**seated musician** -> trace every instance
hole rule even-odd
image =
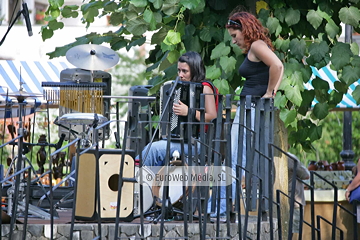
[[[215,100],[214,95],[214,91],[210,84],[205,82],[205,70],[201,56],[198,53],[190,51],[182,55],[178,60],[178,75],[181,81],[199,82],[203,82],[203,93],[208,95],[205,95],[205,121],[209,122],[217,116],[217,112]],[[143,149],[142,154],[143,165],[148,166],[163,166],[165,163],[165,159],[167,147],[167,141],[168,140],[164,139],[159,141],[150,143]],[[174,102],[172,109],[175,114],[179,116],[187,116],[189,111],[189,107],[185,104],[179,100],[178,104]],[[172,153],[177,150],[181,154],[181,142],[172,141],[170,144],[170,158]],[[200,122],[200,111],[196,111],[195,116],[196,120]],[[184,146],[184,154],[188,156],[188,146],[186,143]],[[146,150],[150,147],[150,151]],[[138,155],[135,159],[139,159]],[[194,151],[194,148],[191,150]]]

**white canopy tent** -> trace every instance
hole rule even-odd
[[[312,78],[313,80],[316,76],[328,82],[330,88],[329,92],[333,91],[334,87],[334,82],[339,81],[337,75],[336,71],[335,71],[331,69],[327,66],[320,69],[319,70],[314,67],[311,67],[312,69],[313,74],[311,80],[306,83],[305,86],[306,89],[313,89],[312,82]],[[347,94],[344,95],[342,101],[335,107],[344,109],[345,108],[359,108],[359,105],[357,105],[355,100],[352,96],[352,92],[355,90],[356,86],[360,84],[360,78],[359,80],[352,84],[350,86],[348,90]],[[315,98],[311,106],[313,106],[318,102]]]
[[[36,95],[36,98],[32,97],[27,98],[26,100],[29,104],[25,109],[25,115],[32,113],[36,107],[44,103],[43,94],[42,82],[60,82],[60,72],[64,69],[73,67],[70,63],[59,61],[26,61],[4,60],[0,60],[0,116],[13,117],[18,117],[18,108],[14,108],[5,110],[5,105],[10,102],[15,103],[17,102],[16,97],[10,97],[6,100],[6,93],[10,95],[19,91],[20,87],[20,81],[24,83],[22,86],[24,91],[27,93]]]

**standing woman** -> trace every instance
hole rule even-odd
[[[247,12],[234,10],[231,14],[225,26],[232,39],[232,43],[237,45],[242,50],[245,55],[245,58],[239,69],[239,74],[246,79],[242,90],[240,96],[252,95],[253,96],[259,96],[263,98],[273,98],[275,95],[280,85],[282,79],[284,67],[279,58],[275,55],[273,46],[268,34],[268,30],[262,26],[261,22],[253,15]],[[237,163],[239,123],[239,118],[240,110],[238,106],[231,131],[232,165],[234,169]],[[225,188],[221,187],[221,199],[220,214],[226,212]],[[242,161],[242,166],[245,167],[246,159],[246,154],[244,150]],[[232,192],[233,200],[235,197],[235,188],[233,184]],[[254,119],[252,110],[252,122]],[[246,144],[244,140],[242,144]],[[253,128],[254,123],[252,123],[252,128]]]
[[[263,98],[273,98],[275,95],[279,87],[282,80],[284,67],[280,60],[273,51],[274,49],[271,41],[268,35],[268,30],[262,26],[260,21],[253,15],[247,12],[235,12],[230,17],[227,23],[226,27],[232,39],[232,43],[238,45],[245,55],[245,58],[239,69],[239,74],[246,79],[242,90],[240,96],[252,95],[253,96],[260,96]],[[238,142],[237,138],[240,109],[238,107],[234,121],[234,124],[232,128],[232,136],[237,136],[231,140],[232,154],[232,160],[233,164],[237,164],[237,154],[238,148],[237,144]],[[242,166],[245,167],[246,159],[245,150],[243,156]],[[254,122],[250,128],[254,128]],[[253,115],[251,120],[254,120]]]

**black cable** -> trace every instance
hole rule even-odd
[[[13,11],[11,16],[12,17],[8,19],[9,27],[10,27],[11,20],[13,19],[15,13],[20,0],[18,0],[16,3],[14,9],[13,7]]]
[[[3,42],[4,42],[6,37],[10,30],[16,22],[19,17],[24,13],[24,9],[18,11],[18,12],[14,19],[13,18],[13,17],[15,13],[15,11],[19,2],[19,0],[16,3],[14,8],[13,11],[11,18],[9,20],[9,25],[5,34],[1,40],[0,42],[0,46],[2,46]]]

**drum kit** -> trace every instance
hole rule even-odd
[[[24,175],[18,173],[27,170],[35,169],[32,166],[25,168],[25,156],[22,149],[23,145],[23,139],[18,137],[19,157],[15,157],[12,161],[12,165],[15,165],[14,161],[17,161],[16,166],[16,173],[11,176],[5,176],[5,178],[2,182],[2,184],[9,181],[8,179],[16,179],[12,182],[12,186],[8,188],[8,208],[7,215],[11,216],[13,213],[24,212],[27,207],[28,209],[28,213],[35,216],[45,219],[50,219],[50,214],[30,204],[25,207],[25,184],[23,182]],[[66,54],[67,60],[75,66],[92,71],[106,69],[116,65],[119,60],[119,57],[115,51],[104,46],[88,44],[72,47]],[[100,114],[92,113],[69,113],[60,117],[59,124],[69,124],[75,127],[80,126],[80,129],[76,129],[78,131],[70,131],[73,133],[78,133],[81,139],[81,146],[89,146],[90,142],[89,131],[97,125],[106,122],[107,118]],[[19,109],[18,134],[24,136],[25,128],[24,130],[22,120],[23,110],[27,104],[26,99],[43,97],[43,94],[39,93],[32,93],[24,91],[23,86],[24,82],[22,81],[20,73],[20,84],[19,91],[2,93],[0,95],[6,96],[8,98],[14,98],[18,101]],[[32,164],[28,160],[28,164]]]
[[[96,70],[104,70],[112,67],[118,63],[119,57],[116,52],[104,46],[89,44],[82,44],[74,47],[67,51],[66,56],[67,60],[76,67],[91,71]],[[140,171],[144,177],[144,175],[150,175],[154,176],[154,173],[148,168],[144,166],[143,167],[135,166],[134,173],[137,183],[135,183],[134,200],[134,214],[135,216],[140,214],[140,198],[143,197],[143,207],[144,213],[148,212],[154,207],[162,207],[161,201],[156,201],[156,199],[162,199],[163,186],[158,182],[152,181],[155,178],[145,179],[142,185],[143,187],[143,196],[140,196]],[[57,124],[64,124],[70,126],[70,133],[80,136],[81,140],[81,147],[89,147],[92,141],[90,133],[97,125],[101,125],[109,120],[101,114],[91,113],[72,112],[64,114],[58,118]],[[42,94],[25,92],[22,87],[22,83],[20,80],[20,87],[19,91],[7,94],[8,97],[13,97],[17,99],[21,109],[25,99],[42,97]],[[171,205],[178,209],[182,209],[182,188],[175,188],[170,186],[169,197],[171,200]],[[22,130],[21,115],[19,120],[19,130]],[[124,97],[137,99],[139,97]],[[16,181],[21,180],[18,177]]]

